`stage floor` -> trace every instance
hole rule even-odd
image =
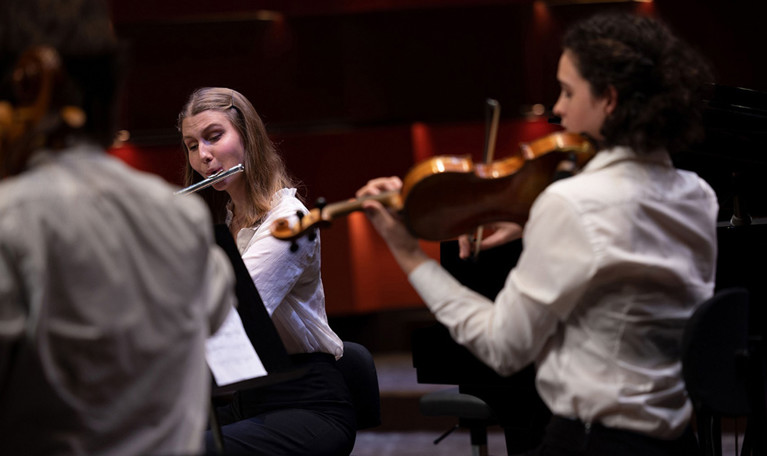
[[[427,392],[450,387],[450,385],[440,385],[418,384],[410,353],[400,352],[389,352],[380,354],[373,353],[379,380],[379,388],[381,392],[382,424],[377,428],[359,432],[352,456],[468,456],[472,454],[468,432],[460,429],[455,431],[437,445],[432,444],[441,434],[455,424],[455,420],[423,416],[418,413],[418,398]],[[502,430],[497,426],[488,428],[488,448],[490,456],[506,456],[506,448]],[[734,435],[724,435],[723,440],[723,456],[736,456]],[[737,443],[742,442],[742,434]]]

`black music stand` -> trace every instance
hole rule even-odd
[[[261,387],[299,378],[306,373],[307,368],[298,368],[293,365],[279,336],[237,248],[234,240],[226,225],[218,224],[214,228],[216,242],[228,256],[234,271],[236,281],[235,288],[238,303],[237,310],[248,337],[268,374],[266,375],[225,385],[217,385],[214,378],[212,381],[212,399],[228,396],[236,391]],[[224,445],[214,406],[211,411],[211,428],[220,451]]]

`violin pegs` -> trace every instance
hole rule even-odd
[[[323,197],[320,197],[316,200],[315,205],[319,212],[320,220],[322,217],[322,211],[327,204],[327,200]],[[310,241],[314,241],[317,236],[317,231],[315,227],[307,236]]]
[[[296,216],[298,220],[297,227],[298,231],[300,232],[304,230],[303,224],[303,220],[305,216],[305,215],[302,210],[297,210],[296,212]]]
[[[292,239],[290,247],[290,251],[295,253],[298,249],[298,245],[296,241]]]

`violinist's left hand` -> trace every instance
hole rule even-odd
[[[429,258],[420,247],[417,239],[411,235],[403,223],[399,215],[395,210],[384,207],[380,202],[370,199],[362,203],[362,207],[371,222],[387,244],[390,250],[402,269],[407,274]],[[389,191],[400,191],[403,182],[397,177],[384,177],[371,180],[355,193],[357,198],[374,195]]]

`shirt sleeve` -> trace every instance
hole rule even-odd
[[[297,210],[303,208],[299,201],[292,197],[283,197],[279,204],[272,210],[262,224],[256,231],[252,240],[242,256],[244,262],[255,284],[261,298],[270,316],[301,279],[308,268],[315,268],[319,275],[319,232],[314,236],[303,236],[296,241],[296,250],[291,250],[291,243],[273,237],[270,232],[271,223],[275,220],[283,217],[295,219]]]
[[[563,195],[545,191],[532,207],[530,219],[525,228],[523,251],[516,268],[511,272],[507,286],[529,302],[544,306],[557,315],[560,320],[565,320],[581,300],[596,274],[603,248],[595,244],[595,236],[589,234],[589,230],[597,229],[587,225],[587,219]]]
[[[462,285],[434,261],[428,261],[414,270],[409,277],[411,283],[438,320],[448,328],[456,342],[467,347],[473,354],[502,375],[510,375],[536,360],[550,337],[578,299],[593,270],[593,257],[592,250],[573,210],[558,197],[538,201],[525,230],[523,253],[494,302]]]
[[[22,301],[21,281],[18,275],[18,270],[14,267],[13,254],[7,245],[0,241],[0,392],[3,388],[3,379],[7,378],[10,360],[14,346],[24,334],[27,319],[25,307]]]

